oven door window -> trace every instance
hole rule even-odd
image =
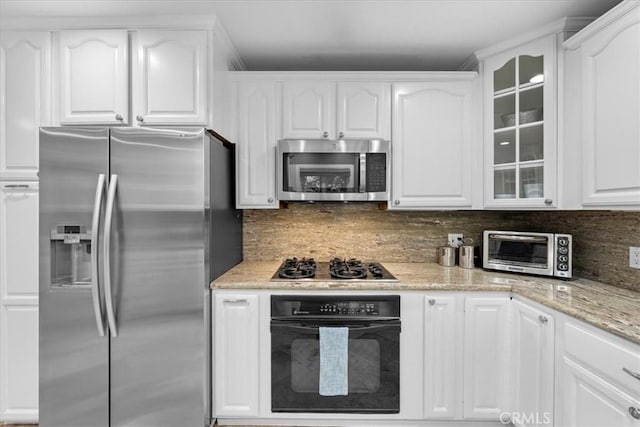
[[[493,238],[489,239],[489,261],[494,263],[528,267],[548,268],[548,256],[549,242],[547,238],[542,237],[528,241],[518,241],[505,239]]]
[[[320,363],[318,325],[305,325],[295,322],[272,322],[272,412],[326,412],[395,413],[399,412],[399,343],[400,325],[399,320],[381,324],[376,323],[355,325],[350,326],[348,345],[348,393],[344,396],[320,396],[319,391],[319,369]]]
[[[359,191],[360,153],[283,153],[283,191],[310,193],[353,193]]]

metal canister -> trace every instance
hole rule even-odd
[[[456,254],[457,248],[449,246],[438,247],[438,263],[443,266],[455,266],[456,258]]]
[[[474,268],[474,255],[475,247],[471,245],[463,245],[459,247],[459,266],[463,268]]]

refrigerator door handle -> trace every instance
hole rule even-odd
[[[118,176],[117,174],[112,174],[109,183],[106,209],[105,216],[104,241],[104,279],[107,316],[108,323],[112,337],[117,337],[117,331],[115,315],[113,304],[111,281],[111,272],[110,253],[112,221],[115,199]]]
[[[105,188],[105,174],[99,174],[96,188],[93,213],[91,233],[91,259],[92,273],[91,284],[94,313],[99,336],[105,336],[105,332],[103,308],[99,285],[98,247],[101,210]]]

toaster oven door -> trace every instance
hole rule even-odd
[[[508,271],[553,276],[554,236],[549,233],[533,233],[486,231],[484,238],[484,268]]]

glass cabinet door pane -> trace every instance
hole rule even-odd
[[[514,199],[516,186],[515,185],[515,169],[503,169],[499,170],[494,170],[494,199]]]
[[[527,161],[540,160],[544,158],[543,143],[543,125],[541,124],[522,128],[520,128],[520,146],[519,161]]]
[[[534,167],[521,167],[520,172],[520,180],[521,184],[520,189],[520,198],[542,198],[544,194],[543,181],[543,166],[536,166]]]
[[[506,127],[515,126],[515,113],[516,109],[515,104],[515,93],[510,95],[502,96],[494,99],[494,129],[498,129]]]
[[[501,132],[494,132],[494,164],[514,163],[516,159],[516,130],[509,130]]]
[[[521,91],[519,99],[519,125],[541,121],[543,120],[543,87],[541,86],[535,88]]]
[[[502,91],[506,89],[515,87],[515,58],[511,58],[503,67],[499,69],[494,72],[494,92],[498,92]]]
[[[540,83],[544,81],[544,65],[543,56],[530,56],[524,55],[519,57],[519,86],[535,83]]]

